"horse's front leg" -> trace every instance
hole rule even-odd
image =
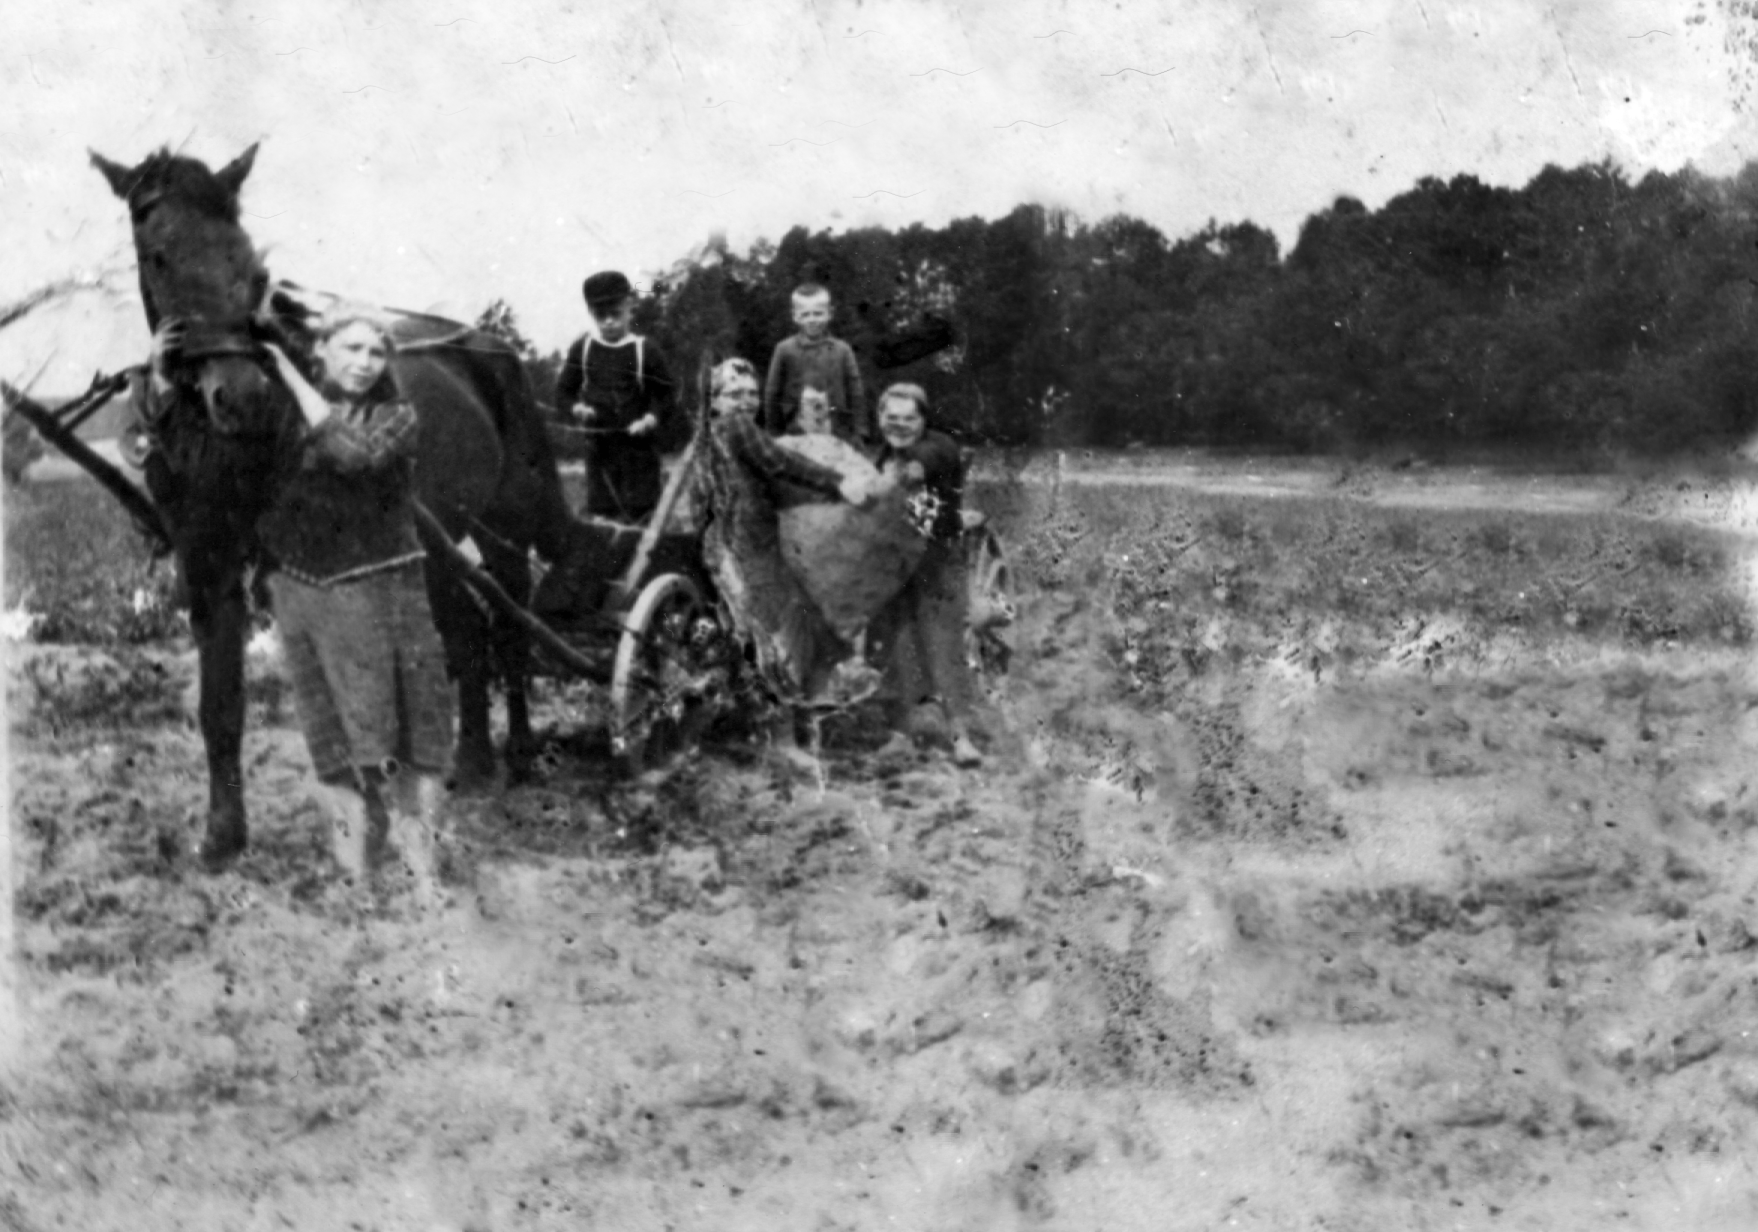
[[[208,757],[209,809],[199,858],[211,872],[223,867],[244,850],[248,841],[241,761],[241,751],[245,716],[244,649],[249,613],[239,564],[188,561],[183,569],[189,593],[191,626],[198,647],[200,674],[199,724]]]
[[[514,622],[503,617],[492,620],[490,633],[496,666],[505,690],[508,730],[505,752],[510,784],[528,781],[537,750],[531,726],[527,690],[530,662],[530,639]],[[517,603],[529,607],[532,587],[530,569],[525,559],[516,552],[497,550],[485,554],[485,568]]]
[[[454,774],[457,785],[465,789],[493,782],[496,764],[490,724],[489,689],[491,674],[488,620],[467,587],[430,555],[425,573],[431,609],[446,652],[448,670],[458,690],[458,730],[454,756]]]

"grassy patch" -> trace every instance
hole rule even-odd
[[[183,718],[182,694],[187,681],[161,654],[145,650],[120,650],[114,655],[93,651],[57,651],[45,649],[21,654],[14,683],[13,722],[28,734],[54,737],[96,729],[133,730],[178,722]]]
[[[175,573],[170,561],[154,562],[146,543],[117,502],[89,480],[71,479],[9,487],[5,502],[6,572],[3,595],[7,610],[23,608],[37,617],[31,634],[37,641],[84,644],[140,644],[179,636],[187,631],[186,617],[175,607]]]
[[[971,502],[994,516],[1026,581],[1047,592],[1101,598],[1112,617],[1111,656],[1146,690],[1232,663],[1281,659],[1296,670],[1318,671],[1407,654],[1429,669],[1511,637],[1530,647],[1612,645],[1739,646],[1752,641],[1753,619],[1741,588],[1736,537],[1717,529],[1606,512],[1385,507],[1339,495],[1259,496],[1124,484],[1049,486],[975,484]]]
[[[1308,644],[1321,659],[1373,654],[1445,616],[1481,638],[1503,633],[1624,643],[1748,644],[1754,624],[1736,575],[1736,545],[1731,535],[1702,526],[1609,513],[1382,507],[1342,495],[1283,497],[1206,493],[1176,486],[1071,484],[1059,492],[1013,479],[975,483],[970,500],[1004,530],[1015,562],[1030,583],[1050,591],[1108,595],[1128,641],[1152,632],[1179,662],[1287,653],[1292,643]],[[35,613],[37,641],[95,644],[152,642],[184,635],[187,619],[174,606],[174,568],[155,561],[119,506],[90,483],[78,479],[16,487],[7,494],[5,604]],[[1134,645],[1138,664],[1150,648]]]

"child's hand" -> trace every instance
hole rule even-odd
[[[151,377],[156,388],[162,394],[172,385],[168,370],[180,360],[186,337],[186,325],[178,318],[167,318],[162,321],[152,337],[149,362]]]
[[[310,385],[292,362],[278,346],[271,342],[263,345],[283,382],[292,393],[309,427],[315,428],[330,417],[329,405]]]
[[[272,342],[266,342],[262,345],[278,371],[284,378],[288,372],[296,371],[290,359],[278,345]]]
[[[657,418],[653,413],[649,412],[635,421],[629,426],[628,431],[631,436],[643,436],[655,430],[659,424]]]
[[[918,486],[925,481],[925,470],[921,463],[916,461],[902,461],[895,458],[885,463],[883,470],[884,475],[890,479],[895,486]]]
[[[152,338],[150,353],[153,369],[162,371],[165,367],[178,362],[186,337],[186,324],[179,318],[166,318],[160,323]]]

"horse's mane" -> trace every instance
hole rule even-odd
[[[134,181],[127,194],[131,205],[149,196],[167,196],[217,219],[236,224],[239,218],[238,197],[226,188],[206,165],[195,159],[173,153],[168,147],[162,147],[145,159],[134,171]]]

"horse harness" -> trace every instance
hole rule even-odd
[[[228,358],[243,358],[254,363],[272,378],[276,376],[263,342],[249,334],[228,330],[198,332],[179,349],[178,367],[191,369],[195,374],[212,361]],[[150,409],[142,416],[150,430],[164,418],[163,409],[155,414]],[[188,376],[170,381],[175,387],[191,384]],[[141,367],[148,380],[153,376],[150,363]],[[230,434],[223,425],[215,424],[215,428],[225,434]]]

